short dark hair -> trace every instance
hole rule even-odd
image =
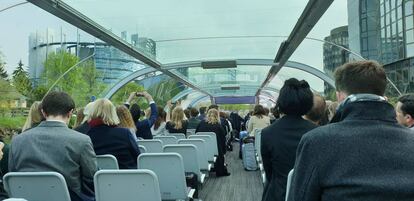
[[[356,61],[347,63],[343,65],[336,69],[334,74],[335,80],[336,90],[345,92],[350,95],[351,94],[366,93],[371,94],[375,94],[380,96],[384,95],[387,83],[386,73],[384,69],[378,62],[369,60],[367,61]]]
[[[255,105],[253,112],[253,115],[258,117],[261,118],[264,116],[266,116],[266,112],[263,106],[258,104],[259,105]]]
[[[199,113],[197,109],[196,108],[192,108],[191,107],[190,112],[191,117],[197,117],[197,116]]]
[[[279,93],[279,96],[277,100],[276,106],[281,113],[289,115],[303,115],[307,113],[311,109],[313,105],[313,94],[308,83],[304,80],[299,81],[295,78],[291,78],[286,80]]]
[[[213,109],[219,110],[219,106],[214,104],[212,106],[211,104],[208,108],[208,110]]]
[[[406,114],[410,115],[413,119],[414,117],[414,94],[405,94],[407,95],[403,95],[398,98],[398,102],[401,102],[401,106],[400,108],[402,112],[405,116]]]
[[[59,92],[55,91],[56,92],[51,92],[46,95],[43,99],[42,102],[41,107],[44,113],[48,116],[52,115],[53,116],[62,116],[66,115],[72,110],[76,107],[74,101],[67,93],[63,92]]]
[[[199,110],[200,114],[205,114],[207,108],[205,107],[200,107]]]
[[[318,94],[314,94],[313,101],[314,101],[313,105],[311,109],[306,115],[306,117],[310,120],[314,122],[319,122],[323,119],[326,114],[326,103],[324,97]]]
[[[186,109],[183,111],[187,119],[191,118],[190,117],[190,109],[186,108],[188,109]]]
[[[130,109],[130,112],[132,116],[134,122],[136,123],[139,119],[141,116],[141,110],[139,105],[135,103],[131,105],[129,111]]]
[[[273,115],[276,119],[280,118],[280,113],[277,107],[273,107],[272,109],[271,107],[271,111]]]

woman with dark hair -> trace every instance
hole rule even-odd
[[[158,116],[154,124],[151,128],[151,132],[153,136],[161,135],[165,135],[167,133],[166,126],[166,118],[167,114],[166,113],[162,107],[157,107],[158,115]]]
[[[250,118],[248,123],[247,130],[250,136],[255,136],[256,130],[259,130],[264,128],[270,125],[270,118],[267,116],[266,111],[262,105],[256,105],[254,108],[253,114]]]
[[[158,112],[157,111],[157,107],[152,97],[148,92],[144,91],[145,92],[132,92],[129,97],[125,105],[129,109],[136,126],[137,131],[136,132],[136,136],[145,139],[153,139],[153,137],[151,133],[151,128],[156,120]],[[146,99],[150,106],[150,113],[149,118],[146,118],[140,121],[140,117],[144,115],[142,115],[142,111],[138,104],[135,103],[131,105],[130,104],[134,98],[135,97],[143,97]]]
[[[262,201],[284,201],[285,199],[287,178],[288,173],[294,166],[296,150],[300,140],[304,134],[316,127],[316,125],[302,118],[313,106],[313,95],[309,85],[306,81],[302,80],[300,81],[294,78],[286,80],[280,91],[276,106],[277,110],[281,113],[281,118],[277,120],[270,126],[262,130],[261,141],[261,152],[263,164],[265,170],[267,182],[263,194]]]

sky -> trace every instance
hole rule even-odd
[[[235,36],[287,36],[290,32],[306,5],[307,0],[292,0],[288,1],[272,0],[189,0],[172,1],[158,0],[147,1],[125,0],[116,1],[110,0],[64,0],[90,18],[119,35],[122,31],[126,31],[130,34],[137,33],[142,37],[148,37],[157,41],[157,59],[162,63],[166,63],[189,60],[211,59],[264,58],[273,59],[281,42],[285,39],[284,37],[274,38],[239,38]],[[47,28],[54,29],[58,36],[61,28],[69,40],[76,41],[76,27],[69,24],[31,4],[27,3],[0,13],[0,50],[5,58],[8,73],[13,72],[20,58],[26,66],[28,62],[28,36],[37,30],[44,32]],[[334,2],[308,36],[322,39],[329,35],[331,29],[347,24],[347,0],[339,0]],[[305,63],[322,69],[322,43],[309,40],[305,40],[290,59]],[[0,10],[11,5],[22,2],[22,0],[0,0]],[[179,41],[173,41],[177,39],[199,38],[200,37],[234,37],[223,39],[204,39]],[[93,37],[81,31],[81,41],[94,41]]]

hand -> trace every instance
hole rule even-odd
[[[136,95],[136,92],[131,92],[129,98],[127,100],[128,103],[131,103],[133,99]]]
[[[146,91],[143,91],[142,94],[147,100],[149,102],[153,101],[153,99],[151,95]]]

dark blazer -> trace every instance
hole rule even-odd
[[[264,189],[262,201],[284,201],[285,199],[287,176],[289,172],[294,166],[296,150],[300,140],[305,133],[315,128],[317,126],[299,116],[291,115],[287,115],[262,130],[261,139],[261,152],[264,168],[266,175],[267,182]]]
[[[90,192],[93,188],[93,177],[97,169],[95,152],[94,152],[91,140],[88,136],[72,130],[67,127],[65,123],[54,121],[44,121],[39,125],[14,137],[12,141],[9,156],[9,172],[16,172],[45,171],[53,171],[58,172],[63,175],[68,185],[69,190],[80,197],[84,194],[91,196]],[[72,200],[76,200],[74,194],[71,195]]]
[[[143,119],[145,120],[135,122],[137,130],[136,131],[136,136],[145,139],[153,139],[153,136],[151,132],[151,128],[155,122],[158,116],[158,114],[157,107],[155,103],[151,103],[150,105],[151,111],[150,117],[147,119]],[[126,103],[127,104],[123,104],[128,108],[130,107],[130,105]]]
[[[88,123],[89,122],[85,122],[81,124],[77,127],[75,128],[74,129],[74,130],[84,134],[87,134],[88,130],[89,132],[90,127]]]
[[[99,125],[90,129],[88,133],[92,141],[96,155],[111,154],[115,156],[118,161],[119,169],[137,169],[137,157],[140,153],[139,149],[136,142],[133,138],[131,133],[129,129],[124,128],[112,127],[105,125]]]
[[[414,199],[414,133],[410,129],[397,125],[394,107],[388,103],[368,101],[349,103],[343,108],[339,122],[317,128],[304,135],[298,147],[297,156],[291,189],[289,195],[289,201],[352,201],[406,201]]]
[[[198,125],[201,121],[202,120],[197,119],[199,118],[193,117],[189,119],[188,120],[188,129],[196,129]]]
[[[187,132],[188,122],[184,120],[182,122],[182,128],[180,129],[176,129],[174,128],[174,124],[172,122],[168,122],[166,123],[166,127],[165,127],[168,131],[170,133],[181,133],[186,134]]]

